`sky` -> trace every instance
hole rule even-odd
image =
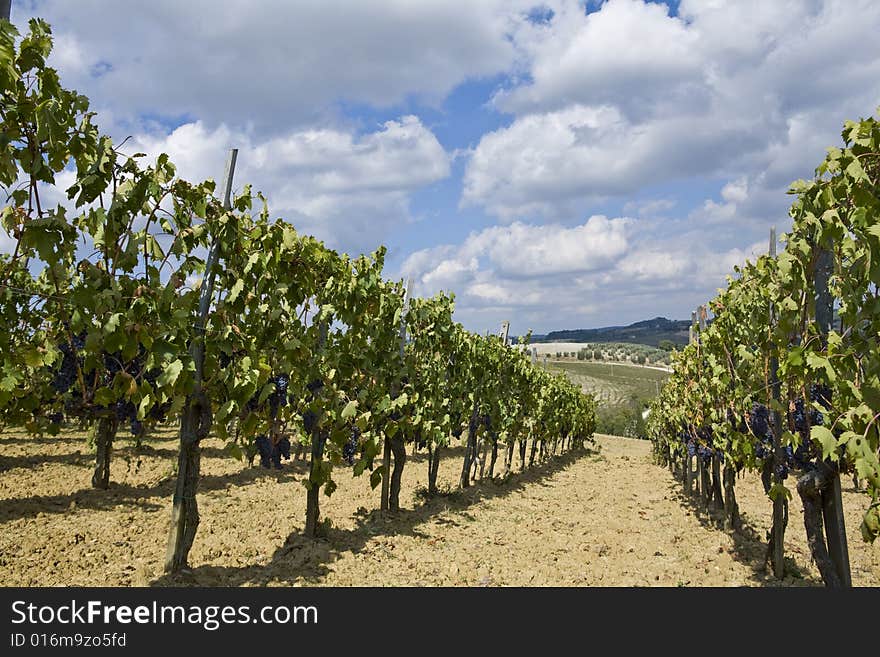
[[[220,178],[229,147],[240,148],[234,187],[249,183],[268,197],[270,213],[342,251],[364,253],[387,246],[386,275],[412,279],[416,296],[454,292],[457,319],[474,332],[497,331],[502,320],[511,321],[510,334],[626,324],[653,317],[688,318],[692,309],[713,297],[735,266],[766,252],[770,226],[789,229],[790,182],[812,176],[827,147],[840,144],[843,121],[875,115],[880,101],[880,3],[874,0],[688,0],[664,3],[641,0],[469,0],[151,0],[13,0],[12,20],[22,29],[33,15],[49,20],[56,40],[52,59],[65,85],[89,96],[101,129],[130,152],[168,153],[185,179]]]

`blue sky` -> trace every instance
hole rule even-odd
[[[456,293],[456,318],[480,333],[510,319],[512,333],[620,324],[660,315],[682,318],[713,295],[735,264],[764,252],[770,225],[787,230],[788,183],[811,175],[827,147],[839,143],[844,120],[872,114],[880,103],[880,3],[864,0],[683,0],[679,2],[482,0],[459,5],[445,0],[297,0],[123,3],[106,0],[14,0],[13,21],[22,26],[35,14],[50,20],[56,39],[55,61],[64,82],[89,96],[106,133],[152,155],[167,151],[187,178],[219,177],[228,147],[240,148],[237,186],[249,181],[268,196],[272,213],[344,251],[365,252],[388,245],[387,275],[413,277],[417,294]]]

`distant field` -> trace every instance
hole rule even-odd
[[[528,345],[536,349],[539,356],[543,356],[545,354],[552,356],[559,352],[576,352],[587,345],[585,343],[563,342],[552,342],[548,343],[533,343]]]
[[[551,370],[565,371],[573,382],[581,386],[584,391],[593,394],[601,406],[619,406],[628,404],[633,396],[643,399],[652,399],[669,375],[666,371],[633,365],[614,363],[600,363],[580,361],[569,362],[561,361],[549,361],[548,365]]]

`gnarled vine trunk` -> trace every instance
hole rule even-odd
[[[389,507],[392,512],[398,512],[400,507],[399,498],[402,475],[406,460],[406,452],[403,434],[398,433],[390,442],[394,460],[394,467],[391,475],[389,497]]]
[[[504,473],[504,477],[510,474],[512,467],[513,460],[515,448],[515,441],[511,439],[506,448],[505,468]]]
[[[736,474],[732,465],[726,464],[723,472],[724,482],[724,502],[726,517],[726,529],[739,529],[741,525],[738,506],[735,493],[735,480]]]
[[[533,467],[538,445],[538,440],[536,437],[532,437],[532,443],[528,463],[528,467]]]
[[[719,511],[723,511],[725,507],[722,489],[721,464],[720,456],[717,453],[712,456],[712,497],[714,504],[714,508]]]
[[[804,520],[807,537],[813,559],[827,587],[832,588],[842,588],[843,585],[837,573],[827,548],[823,528],[823,507],[822,492],[830,484],[829,471],[825,467],[805,472],[797,481],[797,490],[802,501],[804,512]]]
[[[470,468],[476,456],[476,435],[478,426],[477,417],[478,407],[475,406],[468,425],[468,434],[460,483],[461,488],[469,487],[470,483]]]
[[[114,417],[102,417],[98,418],[94,430],[96,450],[95,466],[91,482],[93,488],[102,489],[107,489],[109,486],[111,457],[113,441],[118,430],[118,420]]]
[[[492,446],[491,457],[488,474],[489,478],[492,479],[494,475],[494,470],[497,459],[498,453],[498,438],[497,434],[493,433],[491,437]]]
[[[200,521],[196,496],[200,474],[200,441],[208,436],[213,420],[210,402],[204,393],[199,393],[188,400],[181,417],[177,480],[173,501],[171,529],[166,553],[165,572],[176,572],[187,566],[189,553]]]
[[[428,493],[432,496],[437,494],[437,488],[436,484],[440,461],[440,455],[441,447],[438,443],[434,448],[429,440],[428,445],[429,458],[428,461]]]
[[[305,537],[316,538],[320,515],[319,501],[320,497],[320,486],[314,483],[320,479],[320,473],[324,450],[325,441],[327,437],[324,431],[318,429],[312,436],[310,471],[310,485],[307,491],[307,499],[306,518],[304,531]]]

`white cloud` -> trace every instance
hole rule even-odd
[[[500,109],[518,114],[541,110],[561,109],[572,104],[596,105],[611,104],[621,106],[624,97],[633,108],[647,100],[653,103],[659,96],[689,95],[688,88],[700,74],[700,63],[695,54],[698,36],[681,21],[667,16],[667,8],[660,4],[610,0],[598,12],[585,14],[579,2],[553,2],[555,15],[550,24],[524,27],[517,34],[517,43],[530,65],[531,82],[497,93],[493,101]]]
[[[880,4],[868,0],[682,1],[677,18],[668,15],[666,7],[637,0],[609,0],[587,15],[578,2],[556,1],[551,23],[524,27],[515,33],[526,75],[494,96],[495,106],[514,115],[510,124],[483,136],[467,165],[462,203],[481,207],[503,219],[557,217],[584,211],[599,200],[690,177],[721,177],[736,181],[722,192],[724,203],[742,204],[746,196],[761,197],[756,184],[781,193],[793,178],[809,176],[824,155],[825,147],[838,142],[842,121],[871,113],[880,103]],[[776,205],[750,213],[768,217],[782,209]]]
[[[625,218],[610,219],[596,214],[581,225],[569,228],[558,225],[530,225],[518,223],[507,226],[494,226],[472,234],[458,248],[447,245],[419,251],[409,256],[402,268],[404,274],[417,276],[420,284],[433,291],[451,283],[464,283],[480,272],[481,262],[489,265],[494,272],[510,280],[540,278],[589,272],[606,268],[624,253],[627,247],[626,228],[630,220]],[[505,296],[497,285],[480,281],[472,291],[477,297],[498,297]]]
[[[721,189],[721,195],[724,200],[729,203],[741,203],[746,200],[748,193],[748,181],[743,177],[733,181],[729,182]]]
[[[183,177],[192,180],[220,177],[229,147],[240,148],[235,179],[237,189],[249,182],[268,197],[271,214],[291,220],[297,228],[326,240],[335,247],[356,251],[370,251],[381,243],[393,227],[409,220],[409,193],[449,176],[450,159],[433,134],[415,116],[405,116],[396,121],[389,121],[361,136],[348,131],[326,128],[295,131],[264,140],[222,125],[212,130],[199,121],[182,125],[167,135],[136,135],[124,149],[129,152],[144,151],[153,158],[162,152],[168,153]]]
[[[500,74],[512,66],[517,53],[508,36],[522,18],[518,12],[531,3],[487,0],[464,7],[441,0],[367,0],[356,2],[341,0],[266,0],[256,3],[245,0],[157,0],[147,3],[123,3],[106,0],[44,0],[34,3],[33,15],[43,16],[53,24],[61,47],[55,59],[64,65],[65,83],[87,93],[99,107],[109,106],[123,122],[142,114],[195,117],[213,126],[223,123],[241,125],[251,122],[259,132],[282,130],[291,125],[311,124],[342,101],[389,107],[415,97],[437,103],[464,80]],[[12,16],[22,26],[30,12],[16,7]]]
[[[611,106],[593,107],[575,105],[563,110],[527,115],[514,121],[510,126],[484,135],[466,168],[462,200],[465,205],[482,205],[490,212],[504,218],[539,215],[552,217],[569,212],[566,202],[595,201],[607,196],[634,192],[648,183],[656,184],[729,167],[738,156],[734,149],[758,140],[752,118],[744,117],[719,125],[709,118],[696,119],[674,115],[637,124],[632,123],[617,109]]]
[[[510,319],[514,333],[525,333],[530,326],[543,330],[627,323],[665,312],[674,317],[687,317],[692,306],[713,297],[735,266],[766,252],[766,243],[755,243],[744,249],[710,245],[699,239],[699,234],[670,235],[660,239],[651,236],[661,232],[666,219],[644,219],[636,223],[629,219],[594,216],[578,226],[512,224],[494,226],[472,234],[459,244],[448,244],[418,251],[405,260],[401,273],[413,277],[415,294],[422,296],[444,290],[456,293],[456,318],[469,326],[493,329],[499,321]]]

